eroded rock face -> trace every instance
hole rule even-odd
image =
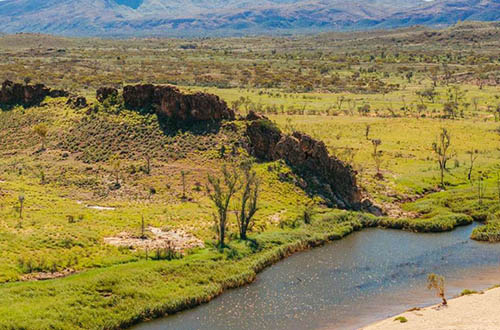
[[[247,127],[247,135],[250,139],[249,150],[252,155],[262,160],[273,161],[279,159],[279,157],[276,152],[276,146],[282,137],[282,133],[276,125],[267,119],[259,119],[251,122]]]
[[[250,141],[250,153],[260,159],[271,161],[282,159],[304,178],[307,182],[307,189],[320,193],[334,204],[341,208],[358,210],[362,208],[361,195],[356,180],[356,172],[348,165],[334,157],[330,156],[324,143],[316,140],[305,134],[296,132],[291,135],[282,134],[280,130],[270,121],[266,119],[258,119],[247,124],[247,135]]]
[[[170,86],[140,85],[134,86],[125,86],[123,92],[123,96],[126,108],[153,112],[157,114],[160,118],[186,122],[193,121],[219,121],[224,119],[229,120],[234,120],[234,112],[226,106],[228,105],[216,95],[202,93],[190,94],[183,94],[177,88]]]
[[[51,90],[42,84],[30,85],[17,83],[7,80],[2,83],[2,87],[0,91],[0,105],[4,105],[11,106],[15,105],[32,106],[40,104],[46,96],[57,97],[67,97],[69,93],[62,90]]]
[[[326,147],[322,141],[318,141],[305,134],[298,132],[294,132],[292,136],[284,135],[277,144],[275,148],[275,153],[280,159],[284,159],[287,163],[296,168],[307,176],[319,178],[315,184],[316,188],[322,191],[341,208],[356,209],[360,209],[360,193],[357,186],[356,177],[356,172],[348,165],[334,157],[330,156]]]
[[[118,91],[116,88],[106,87],[100,87],[96,92],[96,99],[101,103],[105,101],[108,97],[113,96],[115,97],[118,96]]]

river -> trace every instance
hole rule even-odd
[[[367,229],[321,247],[296,254],[263,271],[251,285],[228,291],[209,303],[187,311],[136,326],[133,330],[163,330],[170,329],[181,330],[208,329],[212,330],[253,329],[291,330],[298,329],[356,329],[371,322],[391,316],[412,307],[438,303],[439,299],[430,291],[426,290],[426,275],[432,272],[444,275],[446,279],[447,297],[453,297],[465,289],[484,289],[494,284],[500,284],[500,244],[479,243],[468,239],[475,225],[458,228],[451,232],[427,234],[419,234],[395,230]]]

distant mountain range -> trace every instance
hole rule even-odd
[[[280,34],[302,32],[335,31],[401,27],[419,24],[424,25],[450,25],[462,20],[496,21],[500,20],[500,0],[330,0],[132,0],[0,0],[0,33],[35,32],[75,36],[205,36],[256,34]]]

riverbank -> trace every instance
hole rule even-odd
[[[391,329],[413,329],[417,330],[422,329],[455,329],[459,330],[478,329],[486,330],[491,329],[497,329],[500,322],[500,313],[498,313],[498,303],[500,300],[500,288],[495,288],[482,293],[477,293],[463,296],[449,300],[447,306],[436,305],[425,308],[405,312],[401,314],[373,324],[363,328],[364,330]]]
[[[226,290],[253,282],[257,273],[280,260],[296,252],[337,240],[357,230],[368,227],[384,227],[426,232],[433,231],[446,231],[471,222],[470,218],[460,216],[426,220],[414,220],[377,218],[366,214],[336,211],[325,214],[317,215],[309,226],[297,221],[287,224],[280,229],[256,234],[251,242],[233,241],[223,254],[212,248],[197,250],[180,260],[164,261],[145,260],[92,270],[57,280],[8,283],[0,286],[0,328],[50,329],[54,324],[61,328],[84,329],[123,329],[143,321],[171,314],[208,302]],[[20,291],[33,293],[25,299],[19,299]],[[63,315],[72,315],[71,319]]]

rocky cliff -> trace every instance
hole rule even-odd
[[[233,111],[228,108],[227,104],[216,95],[202,93],[188,94],[184,94],[176,88],[172,86],[138,85],[133,86],[125,86],[123,92],[123,99],[127,108],[156,113],[160,119],[170,119],[176,121],[188,122],[199,121],[208,121],[233,120],[235,116]]]
[[[369,209],[371,203],[361,202],[361,195],[356,180],[356,173],[350,165],[346,164],[334,157],[330,156],[324,143],[316,140],[305,134],[298,132],[288,135],[284,134],[270,121],[266,117],[257,118],[252,114],[253,120],[248,123],[246,132],[249,139],[249,152],[259,159],[271,161],[282,159],[307,182],[306,190],[322,195],[331,204],[341,208],[354,210]]]
[[[0,106],[13,106],[15,105],[32,106],[40,104],[46,96],[57,97],[65,97],[70,96],[68,92],[61,90],[52,90],[44,85],[40,84],[33,85],[16,83],[7,80],[2,83],[2,87],[0,91]]]

